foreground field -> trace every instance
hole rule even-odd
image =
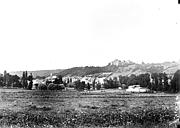
[[[5,89],[0,89],[0,98],[0,123],[1,127],[45,127],[49,128],[64,127],[97,127],[95,128],[104,127],[140,128],[149,127],[149,128],[156,127],[169,127],[169,122],[175,120],[175,95],[159,94],[126,94],[119,92],[92,92],[80,93],[73,90],[61,91],[29,91],[25,90]]]

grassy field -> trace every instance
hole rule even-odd
[[[97,128],[104,127],[136,128],[142,128],[146,127],[148,128],[169,127],[168,123],[175,119],[175,95],[171,94],[128,94],[117,91],[113,92],[85,92],[81,93],[73,90],[61,91],[42,91],[34,90],[32,91],[16,89],[0,89],[0,111],[0,123],[1,127],[37,127],[39,128],[44,127],[48,128],[65,127],[93,127]],[[170,126],[173,128],[174,126]]]

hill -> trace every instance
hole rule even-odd
[[[43,77],[50,76],[48,75],[58,73],[64,70],[60,69],[56,69],[54,70],[42,70],[32,71],[28,71],[28,74],[31,73],[33,74],[33,77],[37,77],[38,76]],[[19,76],[22,76],[23,71],[17,71],[13,72],[10,72],[10,74],[15,75],[15,74]]]
[[[68,76],[66,75],[70,76],[86,76],[87,75],[99,73],[109,72],[112,71],[108,69],[105,67],[96,67],[90,66],[92,67],[85,66],[87,67],[76,67],[64,70],[60,72],[55,74],[56,75]]]
[[[137,75],[145,73],[157,73],[164,72],[171,75],[175,73],[178,69],[179,64],[177,62],[173,62],[155,63],[150,63],[144,64],[146,63],[138,64],[131,61],[125,61],[117,60],[117,59],[111,62],[107,65],[102,67],[92,67],[94,66],[88,67],[89,66],[83,67],[76,67],[64,70],[61,72],[57,73],[57,75],[67,76],[83,76],[92,74],[108,72],[112,72],[112,76],[115,77],[119,76],[120,75],[124,75],[122,76],[134,74]]]
[[[116,77],[120,75],[124,75],[123,76],[134,74],[137,75],[147,73],[159,73],[164,72],[170,75],[172,75],[178,70],[179,66],[180,65],[176,62],[172,62],[156,63],[149,63],[145,64],[147,63],[138,64],[131,61],[125,61],[115,60],[111,62],[106,66],[108,69],[113,71],[112,77]]]
[[[100,73],[110,72],[112,73],[111,77],[116,77],[120,75],[124,75],[122,76],[134,74],[137,75],[145,73],[157,73],[164,72],[168,74],[172,75],[178,70],[179,66],[180,65],[176,62],[172,62],[156,63],[144,63],[140,64],[127,60],[129,61],[122,61],[117,59],[109,63],[105,66],[99,67],[92,66],[80,67],[75,67],[67,69],[61,70],[63,69],[49,70],[30,71],[27,72],[29,73],[33,73],[34,78],[35,77],[37,76],[44,77],[49,76],[50,74],[66,76],[83,76]],[[18,71],[16,72],[12,72],[9,74],[16,74],[20,76],[22,76],[22,71]]]

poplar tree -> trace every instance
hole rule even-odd
[[[29,82],[28,89],[31,90],[33,85],[33,77],[32,72],[28,77]]]

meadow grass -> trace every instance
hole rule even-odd
[[[106,128],[104,127],[113,128],[161,128],[176,127],[174,126],[169,126],[169,122],[176,119],[176,113],[174,109],[174,98],[176,97],[165,95],[158,96],[149,94],[143,95],[139,95],[135,94],[131,95],[122,95],[118,93],[110,93],[106,94],[104,93],[96,95],[81,94],[77,92],[68,92],[56,91],[52,92],[30,91],[23,91],[19,92],[11,92],[1,93],[1,103],[6,103],[6,106],[2,107],[0,113],[0,127],[16,128],[20,127],[25,128],[54,128],[63,127],[61,128],[70,127],[85,128],[83,127]]]

